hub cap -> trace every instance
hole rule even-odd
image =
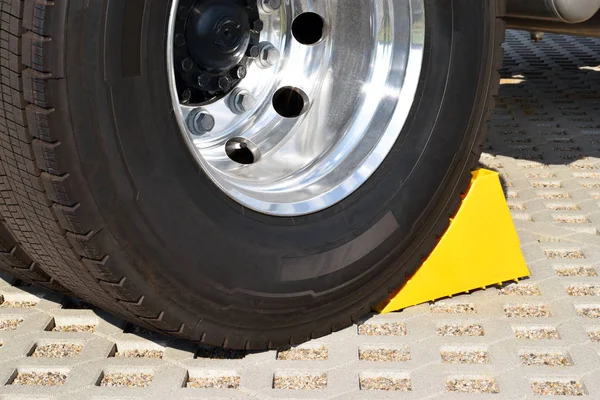
[[[204,172],[230,197],[244,206],[259,212],[276,216],[297,216],[317,212],[336,204],[356,191],[379,167],[397,140],[410,111],[416,92],[421,69],[425,33],[423,0],[380,0],[376,2],[323,0],[316,2],[301,0],[174,0],[170,22],[167,53],[174,110],[183,136]]]

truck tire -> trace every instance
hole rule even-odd
[[[342,329],[354,323],[404,283],[433,249],[459,205],[478,160],[498,85],[504,35],[504,0],[387,0],[366,8],[361,0],[339,4],[334,1],[313,2],[318,9],[297,9],[307,2],[260,2],[233,0],[125,0],[2,0],[1,39],[2,96],[0,117],[2,198],[1,215],[10,235],[0,235],[4,252],[16,249],[29,264],[85,300],[138,325],[180,338],[228,348],[263,349],[295,344]],[[2,268],[15,271],[13,261],[2,259]],[[221,12],[231,19],[210,19]],[[243,90],[258,87],[255,94]]]

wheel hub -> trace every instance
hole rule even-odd
[[[423,0],[380,0],[372,2],[361,0],[173,0],[167,50],[174,113],[185,141],[203,172],[226,194],[244,207],[272,216],[301,216],[321,211],[344,200],[368,180],[382,164],[402,134],[403,126],[410,113],[418,85],[424,51],[425,31]]]
[[[259,54],[257,46],[262,25],[256,0],[181,0],[179,7],[175,37],[174,60],[178,74],[178,90],[185,104],[201,104],[213,101],[226,95],[246,76],[248,64]]]

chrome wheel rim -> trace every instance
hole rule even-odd
[[[303,0],[259,0],[256,6],[249,0],[216,0],[242,3],[248,7],[255,7],[262,22],[251,29],[253,35],[244,59],[239,62],[247,68],[234,77],[230,87],[211,98],[196,102],[179,78],[183,67],[176,56],[183,41],[178,30],[182,25],[182,0],[173,0],[167,42],[167,62],[174,113],[185,142],[204,172],[224,193],[243,206],[264,214],[285,217],[305,215],[324,210],[347,198],[366,182],[381,165],[398,139],[414,102],[422,66],[425,35],[423,0],[348,0],[341,2],[334,0],[309,1]],[[206,8],[215,0],[197,0]],[[193,76],[192,83],[205,78]]]

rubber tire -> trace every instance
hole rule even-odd
[[[263,349],[295,344],[347,327],[401,286],[433,248],[438,237],[443,234],[470,181],[470,171],[477,163],[499,80],[497,72],[502,61],[504,0],[426,0],[426,52],[419,88],[409,119],[389,157],[368,182],[349,198],[325,211],[299,218],[274,218],[247,210],[225,196],[199,168],[185,146],[172,113],[164,55],[169,0],[88,1],[4,0],[2,11],[2,66],[3,90],[1,127],[3,182],[1,215],[19,245],[47,274],[87,301],[139,325],[181,338],[229,348]]]

